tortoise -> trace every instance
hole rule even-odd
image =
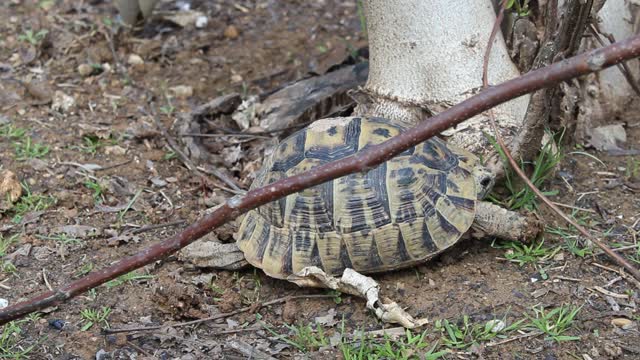
[[[313,269],[328,276],[339,276],[347,270],[365,274],[405,268],[427,261],[455,244],[471,229],[489,235],[518,239],[534,236],[537,231],[530,218],[482,201],[494,184],[494,177],[472,153],[449,144],[436,136],[363,173],[356,173],[315,186],[250,211],[243,216],[236,237],[238,246],[249,263],[261,269],[271,277],[289,280],[305,286],[333,286],[313,276],[303,276],[304,269]],[[267,158],[251,187],[258,188],[340,158],[346,157],[372,145],[380,143],[406,130],[403,125],[380,117],[352,116],[319,120],[281,141]]]

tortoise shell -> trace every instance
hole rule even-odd
[[[465,151],[448,145],[436,137],[409,149],[392,159],[365,173],[355,173],[302,191],[262,206],[245,214],[238,232],[238,245],[252,265],[261,268],[270,276],[284,279],[308,266],[317,266],[330,275],[340,275],[346,267],[362,273],[371,273],[407,267],[426,260],[455,244],[470,227],[475,217],[477,194],[473,170],[478,164],[478,158]],[[337,159],[351,155],[372,144],[378,144],[406,129],[383,118],[346,117],[321,120],[283,140],[266,160],[252,187],[257,188]]]

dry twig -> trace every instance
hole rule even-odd
[[[0,325],[30,313],[65,301],[112,279],[153,262],[175,252],[198,239],[216,228],[250,210],[288,195],[342,176],[358,172],[366,172],[411,147],[419,144],[450,127],[459,124],[467,119],[502,103],[527,93],[614,65],[620,62],[640,55],[640,34],[628,39],[600,49],[594,50],[531,72],[502,84],[491,87],[406,131],[384,142],[361,151],[351,156],[328,163],[292,177],[282,179],[267,186],[249,191],[243,196],[234,197],[214,211],[172,237],[149,247],[110,266],[95,272],[53,291],[46,292],[33,298],[0,310]],[[640,274],[636,271],[635,275],[640,279]]]
[[[217,314],[211,317],[203,318],[181,323],[144,327],[140,327],[124,329],[103,329],[103,333],[106,334],[122,333],[124,332],[128,333],[146,331],[157,330],[166,327],[171,327],[175,328],[199,324],[205,322],[212,321],[232,316],[249,311],[256,311],[263,307],[269,306],[282,303],[288,301],[302,299],[315,299],[334,298],[336,295],[325,295],[320,294],[316,295],[311,295],[289,296],[284,297],[269,301],[264,303],[260,303],[249,306],[230,312]]]

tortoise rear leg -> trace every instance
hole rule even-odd
[[[508,210],[497,205],[483,201],[479,201],[476,205],[476,215],[471,230],[471,235],[478,238],[485,237],[496,237],[504,239],[523,242],[527,242],[536,237],[542,231],[543,227],[541,222],[533,213],[523,214]]]
[[[371,309],[376,315],[380,319],[385,322],[399,324],[407,328],[412,328],[424,324],[426,320],[416,320],[407,313],[395,302],[383,303],[379,297],[379,285],[375,280],[370,277],[365,276],[352,269],[347,268],[340,279],[328,275],[322,270],[316,267],[306,267],[295,275],[290,276],[287,280],[295,283],[300,286],[307,287],[315,287],[328,288],[364,298],[367,302],[367,308]]]

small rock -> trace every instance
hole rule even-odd
[[[174,95],[178,98],[187,98],[192,96],[193,94],[193,89],[191,86],[183,85],[180,85],[172,87],[169,90],[173,92]]]
[[[33,247],[32,254],[35,259],[39,261],[43,261],[49,258],[49,256],[55,252],[54,250],[46,246],[41,246],[37,247]]]
[[[89,76],[93,73],[94,69],[90,65],[86,64],[80,64],[77,69],[78,73],[82,76],[85,77]]]
[[[609,342],[605,342],[604,345],[604,352],[611,357],[615,358],[621,356],[622,354],[622,349],[618,346],[613,343]]]
[[[618,150],[622,144],[626,143],[627,139],[626,132],[622,124],[613,124],[599,127],[589,130],[590,139],[589,141],[591,146],[601,151]]]
[[[139,55],[135,54],[130,54],[127,60],[128,64],[135,66],[144,64],[144,60]]]
[[[195,24],[196,28],[201,29],[207,26],[208,22],[208,17],[204,16],[198,16],[196,19]]]
[[[559,262],[560,262],[564,261],[565,257],[563,252],[559,252],[554,256],[553,260]]]
[[[115,145],[111,146],[105,146],[104,150],[106,155],[125,155],[127,150],[124,148],[118,145]]]
[[[65,324],[64,320],[58,319],[52,319],[48,321],[49,326],[50,326],[55,329],[60,330],[61,330],[64,328]]]
[[[224,36],[229,39],[235,39],[239,36],[239,32],[237,28],[233,25],[230,25],[226,27],[224,31]]]
[[[433,279],[429,278],[428,281],[429,286],[431,287],[435,287],[436,285],[435,281]]]
[[[106,351],[104,349],[100,349],[96,352],[95,359],[98,360],[105,360],[111,358],[110,354]]]
[[[494,319],[489,321],[486,324],[486,328],[491,330],[490,331],[493,333],[497,333],[505,329],[506,325],[504,321],[498,319]]]
[[[81,225],[65,225],[59,226],[54,228],[53,232],[57,234],[64,234],[70,237],[84,239],[97,236],[101,234],[100,229],[91,226]]]
[[[28,163],[34,170],[39,171],[45,170],[48,166],[48,163],[45,161],[41,159],[33,158],[28,161]]]
[[[330,327],[333,326],[338,322],[335,318],[336,312],[336,310],[332,308],[328,311],[327,315],[316,317],[314,318],[315,323],[321,325]]]
[[[157,176],[150,178],[151,183],[156,187],[157,187],[161,188],[166,186],[168,184],[167,181],[166,181],[161,178]]]
[[[619,327],[625,329],[626,329],[633,325],[633,321],[629,319],[625,318],[615,318],[611,320],[611,324],[617,327]]]
[[[3,298],[0,298],[0,309],[6,308],[9,304],[8,300]]]
[[[73,107],[75,103],[75,99],[71,96],[67,95],[61,91],[56,91],[54,95],[52,104],[51,105],[51,109],[55,111],[64,113],[69,111]]]

